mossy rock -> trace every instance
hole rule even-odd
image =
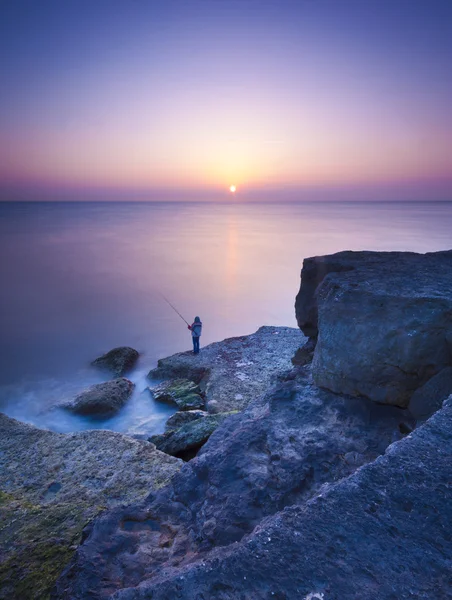
[[[17,598],[23,600],[45,600],[50,598],[50,592],[59,574],[72,557],[81,538],[83,528],[102,508],[94,506],[82,506],[74,504],[33,505],[4,492],[0,492],[1,509],[0,522],[0,546],[6,550],[0,554],[0,598]]]
[[[121,434],[107,431],[89,431],[72,434],[59,434],[39,429],[14,420],[0,413],[0,599],[36,600],[47,599],[59,575],[71,558],[81,540],[83,528],[104,509],[141,501],[152,491],[165,485],[179,469],[182,462],[158,451],[148,442],[139,442]]]
[[[198,385],[191,381],[186,379],[174,379],[160,384],[154,388],[149,388],[155,400],[177,405],[180,411],[184,411],[202,409],[205,403]]]

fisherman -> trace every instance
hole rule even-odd
[[[202,329],[202,323],[199,317],[200,316],[196,316],[192,325],[188,325],[188,329],[192,331],[193,349],[193,354],[199,354],[199,339],[201,335]]]

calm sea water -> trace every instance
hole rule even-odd
[[[146,431],[162,431],[170,408],[154,403],[147,392],[145,375],[158,358],[191,348],[191,339],[185,325],[162,299],[160,293],[168,297],[189,322],[198,314],[204,323],[202,344],[252,332],[264,324],[296,326],[293,307],[303,258],[348,249],[432,251],[452,248],[452,203],[305,203],[301,204],[113,203],[0,203],[0,283],[0,410],[16,418],[58,431],[70,431],[101,427],[128,432],[147,419]],[[101,423],[67,414],[55,405],[105,377],[88,366],[93,358],[118,345],[130,345],[142,352],[139,366],[130,377],[138,385],[132,401],[117,417]]]

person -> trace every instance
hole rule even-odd
[[[192,333],[193,349],[194,354],[199,354],[199,339],[201,335],[202,329],[202,323],[199,317],[200,316],[196,316],[192,325],[189,325],[188,328]]]

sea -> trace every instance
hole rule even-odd
[[[424,253],[452,248],[452,202],[365,202],[241,203],[235,200],[229,203],[189,202],[0,202],[0,411],[27,423],[62,433],[100,428],[129,433],[160,433],[173,408],[153,401],[146,376],[159,358],[191,349],[191,338],[185,322],[199,315],[203,323],[201,346],[233,336],[250,334],[263,325],[296,326],[294,308],[303,258],[346,250],[414,251]],[[73,415],[59,406],[91,385],[107,380],[107,376],[90,366],[91,361],[113,347],[129,345],[141,352],[138,366],[128,376],[136,385],[133,397],[117,416],[101,421]],[[164,298],[178,310],[179,316]]]

